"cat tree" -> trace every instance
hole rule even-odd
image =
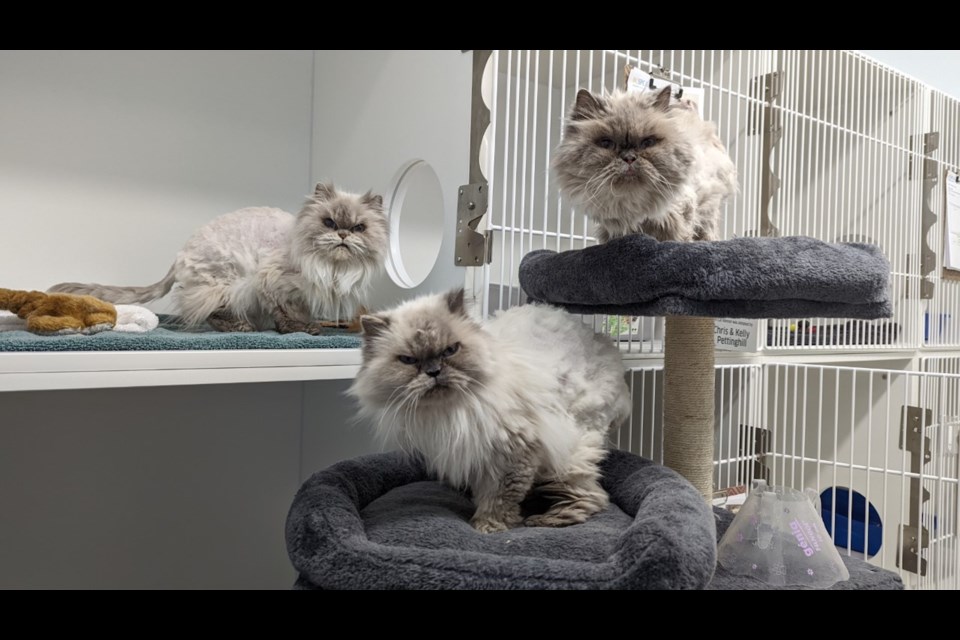
[[[869,319],[889,317],[892,310],[889,298],[889,264],[876,246],[860,244],[830,244],[803,237],[771,238],[744,238],[712,242],[659,242],[647,236],[633,235],[592,247],[560,253],[539,250],[526,255],[520,267],[520,285],[532,301],[551,303],[577,313],[665,316],[663,441],[664,463],[686,477],[705,497],[712,494],[715,413],[714,318],[779,318],[834,317]]]
[[[667,316],[664,448],[667,462],[688,477],[624,451],[611,451],[601,464],[603,489],[610,495],[611,507],[580,525],[565,528],[521,527],[494,534],[480,534],[467,523],[474,506],[461,492],[431,481],[419,459],[391,453],[366,456],[338,464],[311,477],[298,492],[287,519],[287,547],[301,589],[377,588],[506,589],[770,588],[762,583],[715,567],[717,533],[723,535],[733,515],[709,508],[702,496],[711,494],[714,421],[713,317],[795,317],[816,316],[872,318],[889,316],[888,264],[876,247],[865,245],[831,245],[807,238],[760,238],[698,243],[659,242],[643,236],[629,236],[598,246],[562,253],[543,251],[528,253],[520,268],[520,283],[531,299],[557,304],[577,313]],[[876,569],[855,558],[842,559],[852,579],[835,588],[896,589],[903,586],[895,574]]]

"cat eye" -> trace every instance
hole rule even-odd
[[[364,232],[366,228],[364,224],[358,224],[354,226],[353,226],[351,230],[356,233],[360,233]]]
[[[398,360],[402,363],[408,365],[413,365],[417,364],[418,360],[411,356],[403,355],[399,355]]]
[[[613,140],[609,138],[602,138],[597,141],[598,146],[605,149],[612,149],[615,145]]]
[[[459,351],[461,344],[458,342],[452,345],[448,346],[442,353],[442,357],[449,357],[455,354]]]
[[[335,221],[331,218],[328,217],[323,219],[323,224],[328,228],[333,229],[337,229],[337,225]]]
[[[639,149],[646,149],[653,146],[658,142],[657,137],[649,136],[642,139],[638,145]]]

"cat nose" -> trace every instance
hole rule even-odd
[[[636,154],[632,152],[626,152],[621,155],[621,157],[625,162],[630,163],[634,162],[637,158]]]
[[[338,234],[341,239],[344,239],[348,236],[349,232],[345,230],[342,230],[338,231]]]
[[[429,376],[435,378],[439,376],[442,369],[442,365],[438,364],[429,364],[423,371]]]

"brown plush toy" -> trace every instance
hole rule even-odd
[[[0,310],[7,310],[15,313],[22,319],[27,320],[27,330],[42,335],[57,335],[77,333],[89,334],[114,328],[117,318],[116,308],[111,304],[91,296],[60,293],[47,293],[36,291],[22,291],[0,288]]]

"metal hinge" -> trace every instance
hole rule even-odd
[[[903,570],[925,576],[927,569],[927,560],[921,557],[920,552],[929,546],[929,534],[926,527],[904,526],[898,532],[898,545],[901,550],[901,554],[896,560],[896,565]]]
[[[914,406],[903,406],[901,416],[901,431],[899,443],[900,448],[911,453],[911,460],[912,466],[917,467],[931,460],[931,439],[923,433],[926,426],[932,425],[933,415],[932,410]],[[914,468],[913,471],[919,471],[919,468]]]
[[[921,221],[919,257],[920,274],[919,299],[933,299],[935,292],[935,283],[928,277],[936,268],[936,254],[927,241],[930,229],[936,224],[938,217],[932,206],[933,191],[938,182],[938,162],[929,156],[939,147],[940,139],[940,132],[926,132],[919,138],[922,144],[922,162]],[[908,174],[910,179],[914,179],[914,153],[909,154]],[[910,136],[910,150],[914,149],[916,136]]]
[[[896,565],[906,571],[926,575],[927,561],[921,557],[922,550],[929,546],[929,531],[921,524],[923,504],[929,500],[930,492],[922,486],[919,479],[911,478],[909,484],[909,508],[907,516],[908,524],[902,524],[898,532],[898,543],[900,553],[896,560]],[[911,454],[909,460],[910,472],[919,473],[925,464],[931,460],[931,440],[923,431],[933,423],[933,412],[929,409],[913,406],[903,406],[901,412],[901,429],[899,447]]]
[[[490,110],[485,103],[482,96],[483,73],[491,56],[492,50],[475,50],[473,58],[469,177],[470,184],[460,186],[458,190],[457,223],[454,261],[456,266],[467,267],[475,267],[490,263],[492,259],[492,237],[488,230],[482,233],[477,231],[480,222],[488,207],[488,184],[483,174],[483,169],[480,165],[480,153],[484,135],[490,123]]]
[[[758,109],[753,111],[754,118],[752,132],[762,136],[761,159],[760,227],[759,235],[769,237],[778,237],[781,233],[771,219],[771,204],[781,184],[774,167],[775,151],[781,140],[783,131],[779,109],[775,108],[775,102],[780,97],[783,78],[781,72],[773,72],[753,78],[752,95],[761,97],[764,103],[762,113],[764,126],[761,127],[761,113]]]
[[[488,185],[484,183],[461,185],[458,191],[457,224],[457,232],[455,246],[455,265],[460,266],[478,266],[492,262],[492,238],[489,232],[480,233],[476,230],[482,217],[486,213],[488,198]]]

